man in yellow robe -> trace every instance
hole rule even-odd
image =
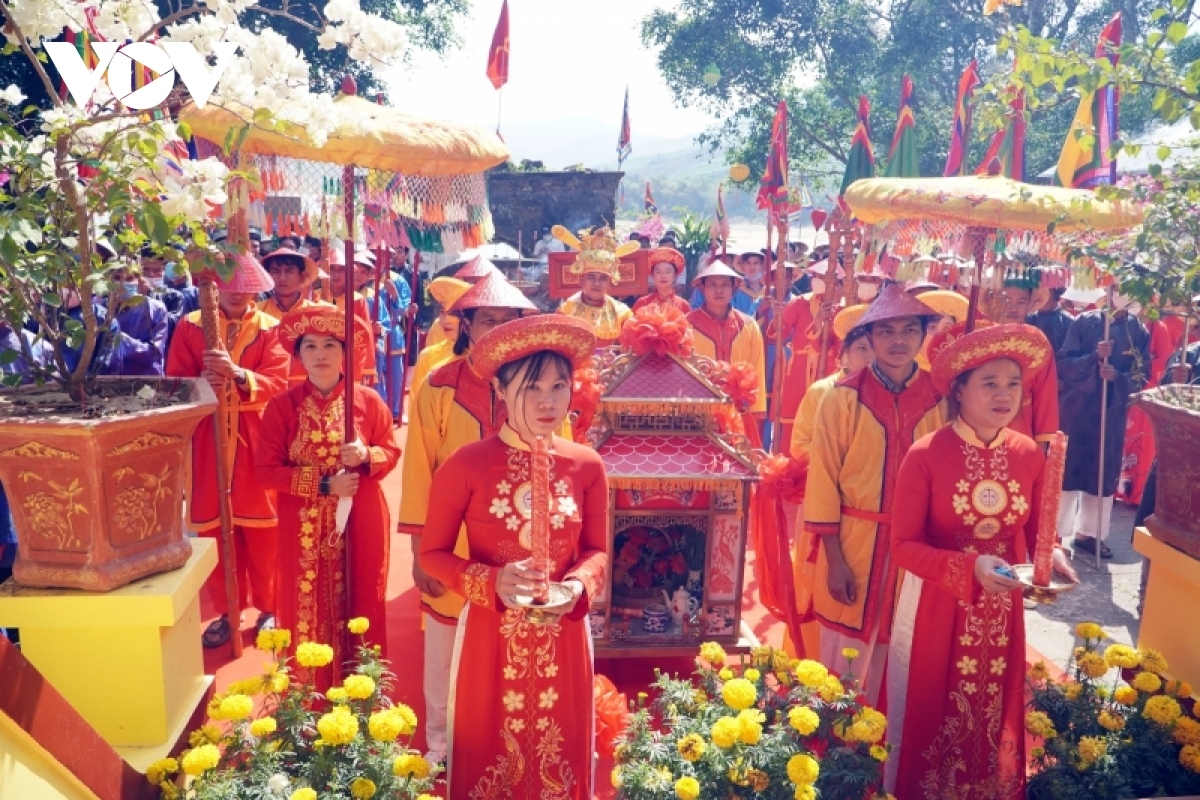
[[[471,288],[471,284],[454,278],[439,277],[429,283],[428,291],[438,305],[439,313],[430,331],[431,338],[434,331],[438,331],[442,339],[431,342],[427,338],[427,343],[420,353],[413,369],[411,380],[411,392],[415,395],[416,390],[436,367],[454,358],[453,348],[459,334],[459,317],[450,310],[461,297]]]
[[[762,333],[754,319],[732,307],[733,296],[742,280],[740,275],[720,261],[714,261],[694,279],[693,286],[701,290],[704,297],[703,305],[688,314],[687,318],[694,332],[694,352],[711,359],[732,363],[745,362],[751,365],[758,377],[758,395],[748,411],[759,423],[767,410],[765,355]]]
[[[562,314],[582,319],[592,325],[597,337],[597,348],[616,344],[623,324],[633,315],[628,306],[607,294],[614,280],[613,275],[591,261],[581,260],[586,268],[580,278],[581,290],[564,301],[558,311]]]
[[[896,476],[907,450],[916,440],[941,428],[945,421],[944,405],[929,377],[915,362],[929,323],[939,315],[893,283],[883,290],[858,323],[867,330],[873,353],[871,365],[838,381],[821,399],[814,422],[804,509],[805,529],[820,541],[813,584],[813,610],[822,627],[820,634],[820,660],[841,675],[851,671],[844,651],[856,649],[861,657],[853,664],[853,675],[866,677],[865,689],[870,704],[878,703],[894,606],[896,571],[888,558]]]

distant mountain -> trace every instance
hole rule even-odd
[[[531,122],[501,125],[501,134],[510,151],[512,160],[518,162],[524,159],[542,161],[547,169],[554,170],[580,164],[596,170],[615,170],[617,166],[616,149],[618,129],[612,121],[604,122],[588,116],[542,122]],[[661,154],[680,151],[693,146],[694,136],[665,137],[635,132],[632,157],[625,162],[627,168],[638,159],[655,157]]]

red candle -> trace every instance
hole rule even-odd
[[[532,504],[531,527],[532,568],[546,575],[547,583],[542,584],[534,593],[534,602],[545,605],[549,599],[548,584],[551,568],[549,551],[550,529],[550,475],[551,459],[548,442],[545,437],[537,436],[532,444],[531,473],[531,500]]]
[[[1057,522],[1061,501],[1063,473],[1064,472],[1067,437],[1061,432],[1056,432],[1050,441],[1043,478],[1043,486],[1033,562],[1034,566],[1033,581],[1035,586],[1048,587],[1051,581],[1053,552],[1058,540]]]

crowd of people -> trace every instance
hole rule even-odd
[[[190,279],[150,253],[110,269],[111,296],[101,301],[108,339],[94,359],[102,373],[203,378],[223,397],[222,413],[200,423],[193,441],[188,525],[202,537],[219,532],[217,459],[225,459],[231,487],[240,608],[257,608],[256,628],[286,627],[294,640],[330,643],[343,662],[347,619],[369,618],[368,641],[387,652],[386,589],[392,528],[409,537],[424,626],[424,732],[432,759],[448,762],[451,797],[511,791],[557,777],[559,796],[591,797],[591,663],[586,611],[607,570],[608,489],[597,453],[572,441],[569,415],[573,373],[599,348],[614,345],[635,309],[673,309],[690,323],[697,355],[747,365],[757,378],[747,434],[769,448],[772,416],[781,422],[779,449],[808,466],[804,504],[790,510],[796,525],[793,579],[800,628],[786,646],[845,675],[852,660],[869,702],[888,709],[889,783],[900,797],[918,797],[932,781],[1002,788],[991,796],[1016,797],[1024,781],[1022,589],[1009,567],[1030,560],[1038,529],[1046,444],[1060,428],[1069,436],[1054,566],[1075,581],[1067,549],[1107,558],[1107,519],[1117,485],[1129,395],[1151,382],[1190,380],[1200,352],[1144,323],[1128,300],[1074,315],[1032,266],[1014,264],[1000,286],[984,290],[976,330],[966,333],[967,299],[957,286],[895,282],[880,274],[852,275],[824,248],[791,247],[785,263],[760,252],[707,256],[688,286],[686,260],[669,239],[650,248],[648,292],[632,306],[614,297],[616,259],[580,257],[579,291],[545,315],[488,260],[476,256],[411,295],[412,269],[404,249],[392,254],[397,271],[378,280],[374,254],[359,250],[347,266],[343,248],[287,239],[237,258],[234,274],[217,282],[223,348],[207,347]],[[217,614],[203,632],[204,646],[219,647],[239,631],[220,566],[204,587]],[[538,490],[550,505],[548,557],[536,567],[530,533]],[[571,596],[550,618],[532,622],[525,602],[552,581]],[[411,322],[426,295],[437,313],[418,355]],[[380,482],[399,466],[403,481],[399,509],[389,509]],[[1107,404],[1104,476],[1098,476],[1101,403]],[[521,771],[498,768],[515,749],[530,762]],[[393,436],[407,409],[408,432],[403,456]],[[217,453],[212,426],[228,430],[229,452]],[[351,339],[359,357],[347,377],[343,349]],[[36,334],[4,328],[0,347],[14,348],[15,337]],[[781,391],[771,392],[776,359],[783,359]],[[774,297],[777,270],[785,270],[786,297]],[[345,420],[345,392],[354,386],[352,425]],[[921,703],[922,714],[905,714],[908,699]],[[355,323],[347,330],[346,303],[353,302]],[[992,756],[955,761],[955,751]],[[408,404],[404,372],[412,364]]]

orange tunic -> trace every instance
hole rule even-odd
[[[431,494],[439,500],[430,508],[421,545],[421,560],[428,573],[467,598],[456,641],[449,713],[451,719],[447,795],[453,798],[481,797],[591,800],[594,741],[591,644],[587,616],[590,599],[599,589],[606,573],[609,496],[605,472],[599,456],[592,449],[555,436],[550,479],[552,502],[550,553],[552,580],[578,579],[586,589],[572,610],[555,625],[533,625],[522,612],[506,608],[495,591],[501,565],[531,557],[529,496],[530,452],[507,425],[500,434],[460,448],[436,473]],[[470,551],[466,559],[454,554],[455,541],[464,522]]]
[[[294,644],[311,641],[333,645],[335,666],[353,659],[357,638],[348,637],[345,625],[350,618],[366,617],[370,623],[366,641],[386,647],[385,598],[391,519],[380,481],[395,468],[401,452],[393,438],[391,413],[376,392],[360,387],[354,393],[356,437],[369,448],[369,463],[356,468],[360,479],[343,537],[336,534],[335,515],[339,497],[319,494],[320,478],[336,474],[342,468],[338,452],[344,436],[344,383],[324,398],[308,380],[271,399],[265,411],[254,463],[263,485],[276,491],[280,517],[278,625],[295,633]],[[322,669],[317,677],[320,689],[337,680],[333,670]],[[345,543],[350,541],[349,607],[346,602]]]
[[[830,327],[824,374],[820,374],[820,357],[821,332],[815,322],[814,312],[819,306],[819,299],[810,294],[806,294],[789,301],[781,315],[785,345],[790,344],[790,351],[785,366],[780,413],[782,442],[791,442],[792,430],[800,403],[811,384],[839,370],[838,354],[839,341]],[[769,342],[773,342],[775,334],[773,321],[767,324],[765,336]]]
[[[234,363],[248,371],[246,387],[237,388],[232,381],[227,382],[227,418],[223,421],[229,431],[230,452],[225,456],[231,465],[231,499],[234,525],[249,527],[273,527],[276,523],[275,495],[261,485],[253,467],[253,453],[257,446],[263,411],[268,400],[286,389],[291,360],[281,347],[274,329],[278,322],[252,306],[239,323],[231,324],[221,315],[218,322],[228,331],[226,346]],[[188,506],[191,527],[198,532],[213,529],[220,525],[216,478],[216,449],[213,425],[214,415],[201,420],[193,434],[191,488]],[[200,314],[198,310],[181,319],[174,333],[166,360],[166,375],[173,377],[199,377],[202,369],[202,353],[206,349]]]
[[[635,313],[641,309],[650,306],[673,306],[685,315],[692,311],[690,304],[683,298],[675,294],[665,298],[656,292],[640,297],[632,307],[632,312]]]

